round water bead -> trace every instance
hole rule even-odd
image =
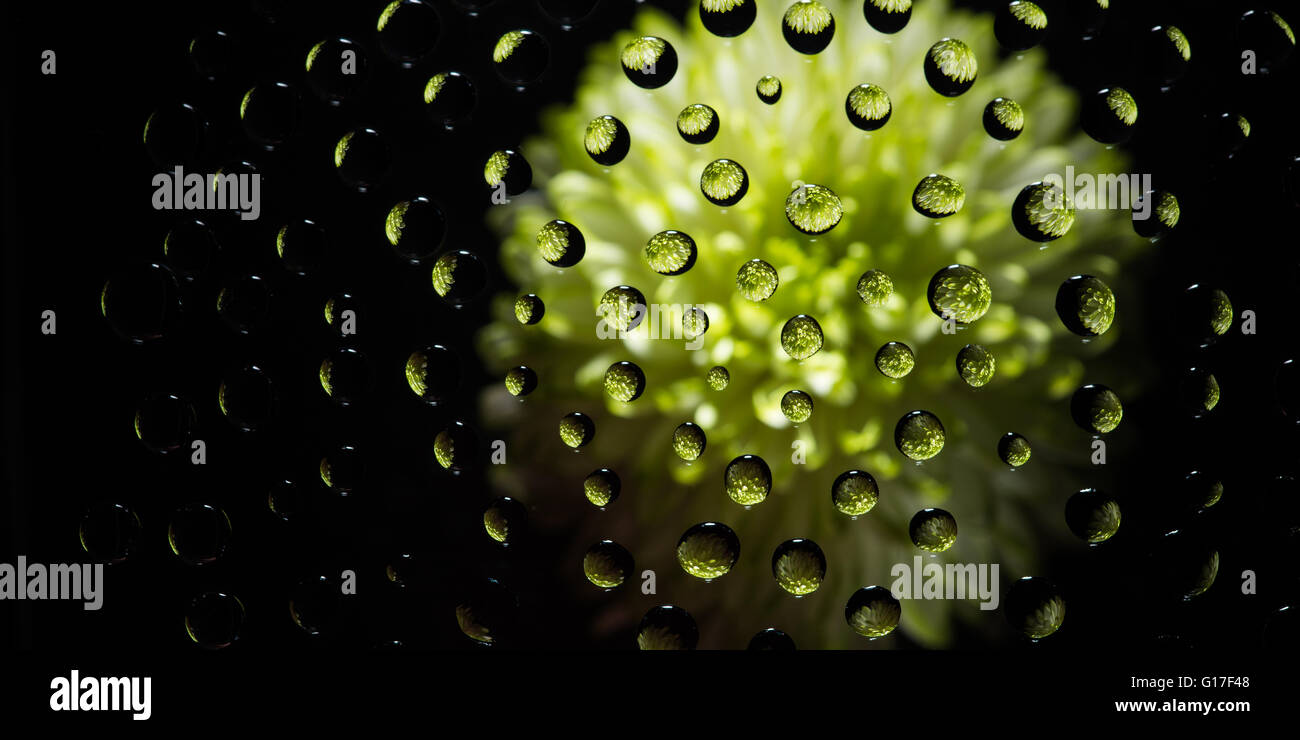
[[[640,622],[637,632],[637,645],[640,650],[695,650],[699,637],[698,628],[692,616],[684,609],[670,605],[663,605],[649,610]]]
[[[1195,283],[1185,291],[1182,298],[1182,318],[1179,322],[1183,328],[1183,333],[1202,346],[1208,346],[1227,334],[1235,320],[1232,304],[1226,293],[1219,289]]]
[[[369,364],[361,352],[353,348],[342,348],[335,351],[323,360],[319,369],[319,381],[326,395],[341,406],[349,406],[361,398],[367,391],[370,384],[370,373]]]
[[[782,589],[795,596],[803,596],[814,592],[821,586],[826,574],[827,562],[822,549],[812,540],[797,538],[785,541],[776,548],[772,560],[772,573]]]
[[[772,481],[770,468],[762,458],[755,455],[746,454],[735,458],[727,466],[724,473],[724,489],[729,497],[736,503],[747,507],[764,502],[771,489]]]
[[[639,398],[644,390],[646,381],[644,373],[638,365],[628,361],[621,361],[613,364],[607,369],[604,375],[603,386],[606,393],[610,398],[625,403],[629,403]]]
[[[807,422],[812,415],[814,404],[811,395],[801,390],[790,390],[783,395],[780,405],[782,414],[793,424],[801,424]]]
[[[239,45],[236,39],[224,30],[213,30],[199,33],[191,41],[187,51],[197,73],[207,81],[224,81],[239,69]]]
[[[944,446],[946,437],[944,428],[939,419],[932,413],[922,410],[915,410],[903,416],[897,424],[894,435],[896,447],[909,458],[915,461],[923,461],[932,458],[941,452]]]
[[[423,91],[423,99],[426,111],[433,120],[447,126],[462,120],[469,116],[477,103],[477,89],[472,79],[459,71],[449,70],[432,75],[427,82]]]
[[[1085,132],[1095,140],[1104,144],[1116,144],[1126,141],[1132,134],[1138,118],[1138,106],[1132,95],[1121,87],[1103,88],[1084,101],[1081,123]]]
[[[507,82],[517,85],[524,85],[537,81],[545,71],[550,59],[550,46],[542,36],[528,29],[516,29],[505,33],[499,37],[492,51],[493,66],[498,75]]]
[[[497,150],[488,158],[484,168],[484,181],[493,189],[503,188],[507,195],[519,195],[530,187],[533,175],[531,166],[520,152],[509,149]]]
[[[1091,544],[1098,544],[1106,541],[1115,535],[1121,525],[1121,510],[1115,498],[1096,489],[1089,488],[1081,490],[1071,496],[1065,507],[1065,519],[1070,530],[1078,537]]]
[[[413,263],[430,257],[442,247],[447,230],[447,219],[441,208],[427,197],[420,196],[399,202],[391,208],[385,219],[385,235],[393,250],[402,258]]]
[[[915,513],[909,524],[909,535],[913,544],[919,549],[935,553],[947,551],[955,544],[958,530],[955,518],[946,509],[928,508]]]
[[[756,93],[761,101],[769,105],[775,104],[780,99],[782,92],[782,84],[779,78],[771,75],[765,75],[759,79],[756,85]]]
[[[1190,601],[1203,594],[1211,588],[1216,580],[1220,565],[1220,555],[1218,550],[1174,536],[1175,541],[1161,557],[1164,567],[1169,588],[1184,601]]]
[[[545,313],[545,305],[541,298],[535,294],[521,294],[514,303],[514,313],[518,322],[523,325],[535,325],[541,320]]]
[[[610,590],[621,586],[634,576],[634,561],[627,549],[614,541],[606,539],[592,545],[587,550],[583,559],[583,572],[588,581],[599,588]]]
[[[970,266],[954,264],[937,271],[929,282],[927,296],[932,313],[945,320],[951,319],[960,324],[968,324],[981,318],[988,310],[991,304],[991,290],[989,282],[982,272]]]
[[[670,43],[661,38],[652,36],[642,36],[628,43],[624,48],[620,56],[621,65],[625,76],[637,86],[648,89],[657,89],[669,83],[675,75],[678,65],[677,53]]]
[[[934,219],[944,218],[955,214],[964,206],[965,192],[963,187],[953,179],[939,174],[930,174],[920,181],[914,191],[912,198],[912,205],[919,214]]]
[[[996,368],[996,360],[989,350],[981,345],[967,344],[956,355],[956,365],[959,377],[971,387],[976,388],[981,387],[991,381],[995,374]]]
[[[924,63],[924,73],[927,81],[933,90],[946,97],[956,97],[967,91],[973,84],[978,74],[978,62],[972,49],[962,41],[950,38],[944,38],[937,42],[928,50]]]
[[[1100,279],[1090,275],[1075,275],[1063,282],[1056,295],[1055,308],[1065,327],[1074,334],[1086,337],[1100,336],[1110,328],[1115,315],[1115,297],[1110,288]]]
[[[441,467],[455,473],[463,471],[476,464],[479,452],[477,436],[469,426],[460,421],[453,421],[436,436],[434,442],[434,453],[437,461]]]
[[[524,505],[507,496],[493,499],[484,510],[484,530],[494,541],[504,545],[511,545],[518,541],[528,519],[528,510],[524,509]]]
[[[1148,31],[1148,38],[1143,45],[1145,71],[1150,76],[1160,82],[1171,83],[1181,78],[1185,73],[1191,58],[1191,45],[1185,33],[1175,26],[1163,26],[1157,25]]]
[[[808,359],[821,350],[824,340],[822,329],[816,319],[806,314],[801,314],[791,318],[784,324],[781,334],[781,347],[791,358],[801,361]]]
[[[1048,24],[1047,14],[1035,3],[1022,0],[1015,0],[1000,10],[995,18],[994,33],[999,43],[1005,48],[1012,51],[1023,51],[1038,45],[1046,35]]]
[[[146,150],[156,166],[163,170],[169,170],[178,165],[190,165],[196,163],[204,148],[205,139],[210,127],[206,118],[193,106],[186,102],[160,107],[151,113],[145,124],[143,138]]]
[[[1175,195],[1167,191],[1158,190],[1144,193],[1137,199],[1132,210],[1132,221],[1135,232],[1140,236],[1151,239],[1162,238],[1175,228],[1180,220],[1181,212],[1179,203]]]
[[[1097,434],[1109,433],[1118,427],[1124,413],[1119,397],[1108,387],[1098,384],[1088,384],[1077,389],[1071,399],[1071,414],[1076,424],[1085,430]]]
[[[1065,602],[1058,590],[1050,581],[1040,577],[1025,577],[1013,583],[1004,603],[1004,611],[1013,629],[1032,640],[1040,640],[1056,632],[1062,625],[1065,614]]]
[[[794,651],[796,647],[794,641],[785,632],[772,628],[767,628],[756,634],[749,643],[747,649],[751,651],[776,651],[783,652]]]
[[[1236,32],[1239,49],[1252,51],[1256,54],[1260,71],[1269,72],[1291,56],[1296,46],[1296,37],[1292,28],[1282,16],[1271,10],[1263,10],[1251,9],[1242,14],[1238,22]]]
[[[647,304],[644,295],[637,288],[621,285],[610,289],[603,294],[597,307],[597,314],[609,326],[621,332],[630,332],[641,324],[645,317]]]
[[[209,504],[190,504],[178,508],[170,519],[167,532],[168,542],[173,553],[187,565],[195,566],[211,564],[223,555],[229,547],[232,531],[231,521],[224,510]]]
[[[324,306],[324,316],[325,322],[335,336],[346,339],[355,333],[355,318],[362,313],[361,304],[356,297],[348,293],[338,293],[328,298]]]
[[[182,322],[180,286],[173,272],[164,265],[152,263],[122,271],[109,278],[102,287],[100,305],[101,314],[119,336],[135,344],[156,340],[179,330]]]
[[[835,24],[833,16],[829,8],[816,0],[796,0],[784,13],[782,21],[782,30],[785,40],[795,51],[807,55],[817,54],[827,47],[834,36]]]
[[[238,598],[232,595],[220,592],[205,592],[195,597],[188,605],[184,618],[186,633],[193,642],[206,649],[220,649],[228,647],[238,640],[243,625],[245,614],[244,606]]]
[[[1023,131],[1025,123],[1025,118],[1022,106],[1017,102],[1008,98],[998,97],[991,101],[985,108],[982,121],[986,132],[993,138],[1000,141],[1008,141],[1017,138]]]
[[[866,131],[875,131],[884,126],[892,116],[892,101],[884,89],[874,84],[864,83],[858,85],[851,90],[846,98],[845,109],[848,119],[856,128]]]
[[[314,636],[336,632],[341,626],[341,585],[324,576],[302,579],[294,587],[289,599],[289,611],[292,622],[299,628],[308,634]]]
[[[785,207],[786,219],[799,231],[805,234],[814,236],[828,232],[840,223],[843,215],[843,208],[841,200],[832,190],[822,185],[810,184],[799,184],[787,197]]]
[[[177,223],[164,237],[163,253],[168,265],[175,274],[187,282],[192,282],[207,271],[216,259],[220,248],[213,230],[206,222],[196,219],[186,219]]]
[[[217,395],[218,407],[224,418],[240,431],[253,431],[267,422],[272,415],[275,405],[275,396],[272,382],[264,370],[256,365],[245,365],[227,374],[219,383]]]
[[[473,588],[466,598],[460,600],[455,609],[457,622],[463,634],[476,643],[487,646],[500,644],[503,640],[508,642],[513,635],[516,624],[518,604],[514,595],[494,579],[487,579]]]
[[[267,504],[270,511],[283,521],[291,521],[308,511],[311,505],[311,500],[304,488],[289,480],[281,480],[269,489],[267,497]]]
[[[711,389],[717,391],[725,390],[729,384],[730,378],[729,370],[722,366],[715,366],[710,369],[706,375],[706,381]]]
[[[298,128],[300,103],[297,91],[286,82],[272,82],[250,88],[242,98],[239,111],[240,122],[246,135],[255,142],[270,148],[282,143]]]
[[[332,491],[343,497],[349,496],[362,485],[365,471],[363,455],[355,446],[344,445],[334,449],[321,459],[319,466],[320,477],[323,484]],[[435,450],[438,442],[435,438]]]
[[[177,395],[164,393],[152,393],[145,396],[136,407],[133,422],[134,434],[147,448],[156,453],[165,455],[176,452],[188,452],[191,439],[197,425],[197,415],[193,406],[189,401]]]
[[[901,605],[888,589],[878,586],[859,588],[850,598],[845,607],[846,620],[853,631],[862,636],[874,639],[888,635],[898,626],[901,616]]]
[[[752,259],[743,264],[738,270],[736,280],[738,289],[743,297],[751,301],[761,302],[770,298],[775,292],[779,284],[779,278],[776,270],[768,263],[760,259]]]
[[[873,307],[883,306],[893,294],[894,288],[892,279],[882,271],[875,269],[871,269],[861,275],[856,285],[857,294],[864,304]]]
[[[1248,120],[1238,113],[1222,111],[1217,113],[1204,115],[1204,125],[1207,130],[1208,142],[1223,155],[1229,159],[1241,150],[1250,138],[1251,126]]]
[[[679,135],[687,142],[698,146],[711,142],[716,136],[720,128],[720,121],[717,112],[710,106],[696,103],[688,106],[679,113],[676,124]]]
[[[89,508],[81,519],[78,530],[79,541],[84,551],[97,561],[120,562],[127,559],[136,552],[144,528],[138,514],[123,504],[97,504]]]
[[[909,375],[915,365],[914,355],[909,346],[901,342],[891,341],[882,346],[875,355],[875,366],[882,375],[892,379],[899,379]]]
[[[546,223],[538,232],[537,241],[538,250],[544,260],[550,265],[563,268],[571,267],[577,264],[585,254],[585,239],[577,227],[565,221],[557,219]]]
[[[1030,184],[1022,189],[1013,203],[1012,212],[1012,221],[1018,233],[1029,240],[1041,243],[1053,241],[1067,234],[1075,222],[1076,210],[1061,187],[1041,181]]]
[[[1079,30],[1080,37],[1085,40],[1093,38],[1104,26],[1108,9],[1110,5],[1110,0],[1072,0],[1070,7],[1072,20]]]
[[[756,17],[756,0],[701,0],[698,11],[702,23],[709,32],[720,37],[735,37],[745,32],[752,24]]]
[[[436,46],[442,26],[434,8],[424,0],[393,0],[382,11],[376,24],[382,49],[389,58],[407,68],[430,52]]]
[[[734,531],[727,525],[715,522],[704,522],[693,526],[684,533],[677,544],[676,555],[679,564],[686,573],[706,581],[710,581],[727,574],[738,560],[740,552],[740,542]]]
[[[391,159],[391,152],[383,136],[373,128],[361,128],[346,133],[337,143],[334,150],[334,166],[343,180],[360,192],[365,192],[382,180],[388,172]]]
[[[270,310],[271,294],[269,283],[257,275],[245,275],[227,281],[217,294],[216,306],[218,315],[229,328],[240,334],[248,334],[262,327],[265,323]]]
[[[320,100],[332,106],[338,106],[359,96],[366,84],[369,74],[368,56],[363,48],[348,38],[331,38],[316,43],[308,52],[305,63],[305,75],[308,86]]]
[[[413,393],[422,400],[432,405],[439,405],[451,399],[458,389],[462,375],[458,358],[451,350],[441,345],[431,345],[412,352],[407,359],[404,370],[407,383]]]
[[[538,382],[538,377],[535,371],[528,367],[522,365],[513,368],[507,372],[504,381],[506,388],[513,396],[520,397],[526,396],[536,389]]]
[[[905,27],[910,19],[913,5],[912,0],[864,0],[863,7],[864,16],[871,27],[880,33],[891,34],[897,33]]]
[[[706,447],[707,441],[704,429],[691,422],[684,422],[674,430],[672,443],[675,454],[684,461],[692,462],[698,459],[703,453]]]
[[[478,256],[466,250],[453,250],[443,254],[435,262],[431,274],[434,291],[448,303],[453,306],[460,306],[470,301],[483,291],[487,280],[486,270]]]
[[[1029,441],[1023,436],[1014,432],[1008,432],[999,439],[997,446],[997,453],[1000,460],[1005,464],[1015,468],[1025,465],[1030,459],[1032,451]]]
[[[609,115],[602,115],[589,122],[584,135],[584,148],[593,161],[605,167],[616,165],[625,158],[630,148],[630,135],[625,125],[618,119]]]
[[[865,471],[849,470],[839,475],[831,485],[832,502],[836,509],[842,513],[855,518],[871,511],[877,503],[879,496],[879,489],[873,476]]]
[[[673,230],[666,230],[656,234],[649,239],[645,248],[645,257],[650,268],[661,275],[678,276],[688,271],[694,266],[697,256],[697,248],[694,239],[684,232]]]
[[[319,269],[325,262],[329,247],[325,230],[321,225],[311,219],[296,219],[283,225],[276,234],[276,252],[286,270],[297,275],[305,275]]]
[[[740,164],[728,159],[717,159],[705,166],[700,178],[700,189],[707,199],[716,206],[729,207],[739,202],[747,192],[749,184],[747,173]]]
[[[683,335],[686,340],[694,340],[706,333],[710,324],[707,313],[701,308],[697,306],[693,306],[683,312]]]
[[[580,412],[572,412],[561,419],[559,425],[559,435],[565,445],[575,450],[582,447],[591,442],[595,433],[595,426],[593,421],[586,415]]]
[[[1221,480],[1207,473],[1200,471],[1192,471],[1186,475],[1183,481],[1180,502],[1183,507],[1195,510],[1204,510],[1212,507],[1221,500],[1224,490],[1224,486]]]
[[[1194,417],[1204,416],[1213,410],[1218,404],[1220,400],[1220,387],[1214,375],[1209,371],[1203,368],[1192,367],[1185,372],[1180,388],[1180,394],[1182,405]]]
[[[605,467],[592,472],[584,479],[583,486],[584,494],[590,503],[602,508],[614,502],[618,497],[621,491],[621,480],[615,472]]]

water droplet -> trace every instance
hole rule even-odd
[[[768,300],[775,292],[779,283],[778,275],[775,269],[768,263],[760,259],[753,259],[740,266],[737,275],[737,286],[742,296],[748,300],[759,302]]]
[[[1118,396],[1108,387],[1098,384],[1088,384],[1076,390],[1071,399],[1071,414],[1076,424],[1087,431],[1099,434],[1109,433],[1119,426],[1123,413],[1122,405]]]
[[[647,304],[644,295],[637,288],[621,285],[610,289],[603,294],[597,307],[597,315],[610,326],[621,332],[630,332],[641,324],[645,317]]]
[[[1025,123],[1025,118],[1022,106],[1017,102],[1008,98],[999,97],[994,99],[986,106],[983,116],[983,125],[987,133],[993,138],[1000,141],[1008,141],[1017,138],[1023,131]]]
[[[275,396],[272,382],[263,369],[256,365],[246,365],[226,375],[219,384],[217,395],[218,407],[224,418],[240,431],[252,431],[264,425],[272,416],[275,406]]]
[[[385,219],[385,234],[388,241],[398,255],[409,262],[416,263],[434,254],[442,247],[447,229],[447,219],[442,209],[427,197],[419,196],[408,200],[400,201],[391,208]]]
[[[193,642],[204,648],[211,649],[219,649],[228,647],[238,639],[243,625],[245,614],[244,606],[237,597],[221,592],[206,592],[194,598],[189,604],[184,617],[184,623],[187,634]]]
[[[946,438],[945,430],[939,419],[932,413],[922,410],[915,410],[902,417],[895,427],[895,443],[900,452],[915,461],[923,461],[934,457],[942,451]]]
[[[283,521],[291,521],[299,517],[309,509],[310,500],[305,490],[292,481],[282,480],[273,485],[268,491],[267,500],[268,509]]]
[[[700,177],[700,190],[710,202],[719,206],[728,207],[736,204],[746,195],[749,185],[747,173],[740,164],[728,159],[717,159],[705,166]]]
[[[1048,26],[1048,17],[1041,7],[1032,2],[1014,0],[997,12],[994,27],[994,33],[999,43],[1005,48],[1011,51],[1023,51],[1038,45],[1046,35]]]
[[[1026,464],[1030,459],[1032,452],[1031,445],[1025,437],[1015,432],[1009,432],[999,439],[997,446],[997,454],[1004,464],[1017,468]]]
[[[594,544],[587,549],[583,559],[583,570],[587,580],[597,587],[608,590],[620,587],[632,577],[634,572],[634,561],[627,549],[615,542],[607,539]]]
[[[772,481],[770,468],[762,458],[755,455],[746,454],[735,458],[727,466],[724,473],[724,488],[728,496],[736,503],[746,507],[762,503],[771,491]]]
[[[888,635],[898,626],[901,616],[901,605],[888,589],[878,586],[859,588],[850,598],[845,607],[846,620],[853,631],[862,636],[874,639]]]
[[[187,565],[196,566],[213,563],[225,553],[229,546],[232,532],[231,521],[224,510],[209,504],[189,504],[174,511],[168,526],[168,542],[173,553]]]
[[[836,509],[845,515],[856,518],[869,512],[875,507],[879,497],[879,489],[873,476],[865,471],[849,470],[839,475],[831,485],[832,502]]]
[[[676,123],[677,129],[680,135],[686,142],[699,146],[711,142],[716,136],[720,128],[720,120],[716,111],[710,106],[696,103],[688,106],[679,113]],[[701,5],[701,13],[705,12]]]
[[[363,483],[365,471],[364,459],[361,453],[355,446],[343,445],[334,449],[321,459],[319,467],[321,481],[328,488],[341,497],[349,496],[358,490]]]
[[[683,313],[683,335],[686,340],[694,340],[706,333],[709,327],[710,323],[707,313],[703,309],[696,306],[692,306]]]
[[[240,104],[239,117],[244,131],[252,140],[269,148],[277,146],[285,141],[297,128],[299,119],[299,97],[297,91],[286,82],[275,82],[255,86],[246,92]]]
[[[1224,492],[1224,486],[1221,480],[1202,471],[1193,471],[1186,475],[1184,479],[1179,503],[1181,507],[1197,511],[1209,509],[1219,502]]]
[[[1062,237],[1069,232],[1075,221],[1076,211],[1061,187],[1041,181],[1029,185],[1021,190],[1012,206],[1012,222],[1016,229],[1023,237],[1039,243],[1046,243]]]
[[[1233,306],[1226,293],[1219,289],[1199,284],[1194,284],[1185,291],[1182,300],[1184,318],[1182,322],[1185,334],[1192,340],[1204,347],[1214,343],[1231,329],[1234,318]]]
[[[435,48],[442,28],[437,12],[423,0],[392,0],[381,13],[377,23],[380,44],[384,52],[390,59],[408,69]]]
[[[857,128],[866,131],[875,131],[884,126],[892,116],[892,103],[888,94],[883,88],[873,84],[863,83],[852,89],[846,98],[845,107],[847,118]]]
[[[955,544],[958,532],[956,520],[948,511],[936,508],[928,508],[915,513],[909,524],[909,535],[912,542],[917,548],[929,552],[945,552]]]
[[[786,354],[796,360],[803,361],[818,353],[822,348],[824,340],[822,329],[816,319],[806,314],[801,314],[791,318],[784,324],[781,334],[781,345]]]
[[[996,368],[996,359],[983,345],[967,344],[957,353],[956,364],[959,377],[971,387],[978,388],[988,383],[993,378]]]
[[[650,609],[639,623],[637,634],[637,645],[640,650],[694,650],[698,644],[699,634],[695,621],[685,609],[670,605],[664,605]]]
[[[593,161],[605,167],[616,165],[625,158],[630,148],[630,135],[625,125],[615,117],[608,115],[602,115],[589,122],[584,135],[584,148]]]
[[[229,281],[219,290],[216,303],[217,313],[228,327],[240,334],[249,334],[262,327],[267,319],[270,307],[271,295],[269,284],[258,275],[246,275]]]
[[[1091,39],[1104,27],[1110,0],[1072,0],[1069,8],[1074,25],[1079,29],[1080,37],[1085,40]]]
[[[527,515],[524,506],[516,500],[509,497],[499,497],[491,502],[484,510],[483,521],[485,532],[492,540],[504,546],[508,546],[518,541],[526,522]]]
[[[328,245],[325,230],[313,220],[299,219],[287,223],[278,230],[276,238],[276,250],[285,269],[296,275],[306,275],[320,268],[327,258]]]
[[[915,365],[914,354],[909,346],[901,342],[891,341],[882,346],[875,355],[875,366],[882,375],[892,379],[899,379],[909,375]]]
[[[892,279],[881,270],[871,269],[861,275],[856,286],[857,293],[862,302],[868,306],[875,307],[883,306],[893,294],[894,287]]]
[[[810,419],[814,406],[812,397],[807,393],[801,390],[790,390],[783,395],[780,405],[781,410],[786,419],[795,425],[805,423]]]
[[[190,104],[180,103],[157,108],[147,119],[143,135],[143,142],[150,157],[159,168],[169,170],[178,165],[188,166],[196,164],[203,150],[206,136],[210,127],[206,118]]]
[[[1206,369],[1193,367],[1185,372],[1180,389],[1180,394],[1183,406],[1194,418],[1206,415],[1216,407],[1220,399],[1220,388],[1215,376]]]
[[[188,48],[188,54],[198,74],[207,81],[227,80],[238,67],[239,61],[239,53],[237,41],[227,32],[220,30],[214,30],[200,33],[193,38]]]
[[[912,11],[912,0],[865,0],[863,4],[864,16],[871,27],[880,33],[891,34],[899,32],[906,26],[910,19]]]
[[[702,0],[698,10],[701,21],[705,28],[714,35],[725,38],[739,36],[751,26],[756,17],[756,0]]]
[[[432,271],[432,283],[436,293],[451,305],[460,306],[475,298],[484,289],[487,277],[485,269],[480,259],[474,254],[465,250],[453,250],[442,255],[435,262]]]
[[[813,593],[821,586],[826,574],[827,562],[822,549],[812,540],[798,538],[785,541],[776,548],[772,560],[772,569],[773,575],[782,589],[795,596],[802,596]]]
[[[366,192],[384,178],[389,169],[391,155],[388,145],[379,132],[371,128],[361,128],[346,133],[337,143],[334,150],[334,165],[343,181],[360,192]]]
[[[965,190],[958,182],[944,175],[930,174],[920,181],[914,191],[912,198],[912,205],[917,212],[924,216],[936,219],[948,217],[960,211],[965,201]]]
[[[927,52],[924,64],[924,71],[927,82],[937,93],[947,97],[956,97],[967,91],[973,84],[978,74],[978,62],[972,49],[962,41],[950,38],[944,38],[934,44]]]
[[[649,239],[645,248],[645,258],[651,269],[660,274],[668,276],[678,276],[690,270],[694,266],[697,256],[696,242],[686,233],[674,230],[666,230],[654,235]]]
[[[772,75],[765,75],[759,79],[756,85],[756,92],[760,100],[766,104],[772,105],[779,101],[782,93],[782,84],[779,78]]]
[[[326,576],[303,579],[294,587],[289,600],[289,610],[292,622],[309,635],[316,636],[334,633],[339,629],[341,612],[340,605],[341,592],[339,586]]]
[[[177,395],[160,393],[146,395],[136,408],[133,424],[136,437],[151,451],[164,455],[179,451],[188,452],[190,442],[197,424],[197,416],[192,403]]]
[[[494,152],[485,164],[484,175],[485,182],[494,189],[503,184],[508,195],[519,195],[528,189],[532,182],[532,171],[531,167],[522,155],[513,150],[506,149]]]
[[[1134,204],[1132,221],[1135,232],[1140,236],[1155,240],[1163,237],[1177,226],[1181,213],[1179,202],[1171,192],[1156,190],[1142,194]]]
[[[799,184],[786,198],[785,210],[787,219],[794,227],[802,233],[815,236],[828,232],[840,223],[843,215],[843,206],[838,196],[829,188],[814,184]]]
[[[703,453],[706,447],[707,441],[704,430],[692,422],[684,422],[677,427],[673,434],[673,449],[679,458],[687,462],[692,462],[698,459]]]
[[[595,433],[595,426],[593,421],[586,415],[580,412],[572,412],[562,418],[559,424],[559,435],[565,445],[576,450],[590,443]]]
[[[1243,14],[1237,24],[1238,49],[1255,51],[1257,57],[1260,71],[1267,73],[1290,57],[1296,47],[1296,39],[1293,30],[1284,18],[1272,10],[1257,10],[1251,9]],[[1242,59],[1239,53],[1236,58]]]
[[[1156,80],[1163,83],[1171,83],[1181,78],[1185,73],[1191,58],[1191,45],[1186,35],[1176,26],[1161,26],[1157,25],[1149,30],[1147,39],[1144,44],[1144,66],[1148,74]]]
[[[1160,578],[1159,582],[1168,595],[1186,601],[1190,601],[1202,595],[1212,587],[1217,577],[1220,565],[1220,554],[1216,549],[1182,534],[1173,534],[1165,538],[1164,549],[1155,554],[1155,562]]]
[[[471,428],[462,421],[453,421],[434,438],[434,452],[435,458],[441,467],[454,473],[458,473],[475,465],[479,453],[477,436]]]
[[[1115,535],[1121,525],[1121,512],[1117,501],[1111,496],[1095,489],[1090,488],[1079,491],[1071,496],[1065,507],[1065,518],[1070,530],[1078,537],[1091,544],[1098,544],[1106,541]]]
[[[786,41],[794,50],[806,55],[814,55],[825,49],[833,38],[835,30],[834,18],[829,8],[816,0],[797,0],[784,12],[782,24],[783,35]]]
[[[363,48],[348,38],[332,38],[317,43],[309,50],[305,64],[305,75],[308,85],[319,99],[332,106],[337,106],[357,98],[364,88],[369,75],[368,56]]]
[[[620,59],[623,70],[628,79],[638,86],[647,89],[657,89],[667,84],[673,79],[678,67],[677,53],[670,43],[661,38],[650,36],[642,36],[628,43],[622,51]]]
[[[407,383],[413,393],[422,400],[431,405],[439,405],[450,400],[458,389],[461,378],[460,364],[455,354],[443,345],[431,345],[412,352],[408,357],[404,370]]]
[[[538,251],[544,260],[551,265],[562,268],[573,267],[585,256],[585,239],[577,227],[567,222],[557,219],[549,222],[540,229],[537,238]]]
[[[952,319],[959,324],[968,324],[981,318],[988,310],[991,304],[991,290],[988,280],[982,272],[970,266],[955,264],[939,270],[930,280],[927,293],[929,304],[934,314],[945,320]]]
[[[122,271],[107,280],[101,292],[101,313],[118,335],[135,344],[156,340],[179,330],[182,320],[181,309],[180,286],[172,270],[162,264],[152,263]]]
[[[722,366],[713,366],[708,372],[706,376],[706,380],[710,388],[716,391],[721,391],[726,389],[730,381],[730,375],[728,370]]]
[[[1065,614],[1065,602],[1056,587],[1049,581],[1040,577],[1025,577],[1013,583],[1006,598],[1004,609],[1009,622],[1016,631],[1032,640],[1039,640],[1054,634],[1062,625]]]
[[[542,319],[545,313],[545,304],[538,295],[529,293],[521,295],[517,298],[514,304],[514,313],[518,322],[523,325],[535,325]]]
[[[513,396],[520,397],[528,395],[536,389],[538,382],[538,376],[530,367],[520,365],[509,370],[505,377],[505,385],[507,389]]]
[[[607,395],[615,400],[625,403],[630,403],[640,397],[644,390],[646,380],[643,372],[640,367],[630,361],[621,361],[613,364],[607,369],[604,375],[603,386]]]
[[[468,117],[476,106],[477,100],[477,89],[472,79],[459,71],[449,70],[434,75],[427,81],[423,91],[423,99],[428,115],[436,122],[449,126]]]
[[[1075,275],[1064,281],[1058,290],[1055,303],[1057,313],[1065,327],[1074,334],[1085,337],[1101,336],[1110,328],[1115,314],[1115,297],[1110,288],[1101,280],[1090,275]]]
[[[138,514],[122,504],[99,504],[89,508],[83,516],[79,526],[79,540],[84,551],[97,561],[120,562],[127,559],[136,552],[143,530],[143,526]]]
[[[1115,144],[1124,142],[1131,136],[1138,118],[1138,106],[1132,95],[1122,88],[1103,88],[1084,101],[1081,124],[1085,132],[1095,140],[1104,144]]]
[[[767,628],[756,634],[749,643],[747,649],[751,651],[771,651],[784,652],[795,651],[796,647],[792,638],[784,632],[773,628]]]
[[[207,271],[216,259],[219,249],[216,237],[211,227],[205,222],[195,219],[187,219],[179,222],[164,236],[163,253],[168,265],[176,275],[188,282],[192,282]]]
[[[474,587],[468,597],[459,601],[455,609],[458,624],[462,632],[471,640],[485,646],[497,645],[512,638],[516,623],[518,604],[515,596],[495,579],[488,579]]]
[[[322,388],[331,399],[342,406],[350,406],[361,398],[368,390],[370,383],[370,372],[368,362],[362,353],[353,348],[342,348],[335,351],[323,360],[319,369],[319,377]]]
[[[715,522],[703,522],[693,526],[684,533],[677,544],[676,555],[679,564],[686,573],[706,581],[710,581],[727,574],[738,560],[740,553],[740,541],[734,531],[727,525]]]

